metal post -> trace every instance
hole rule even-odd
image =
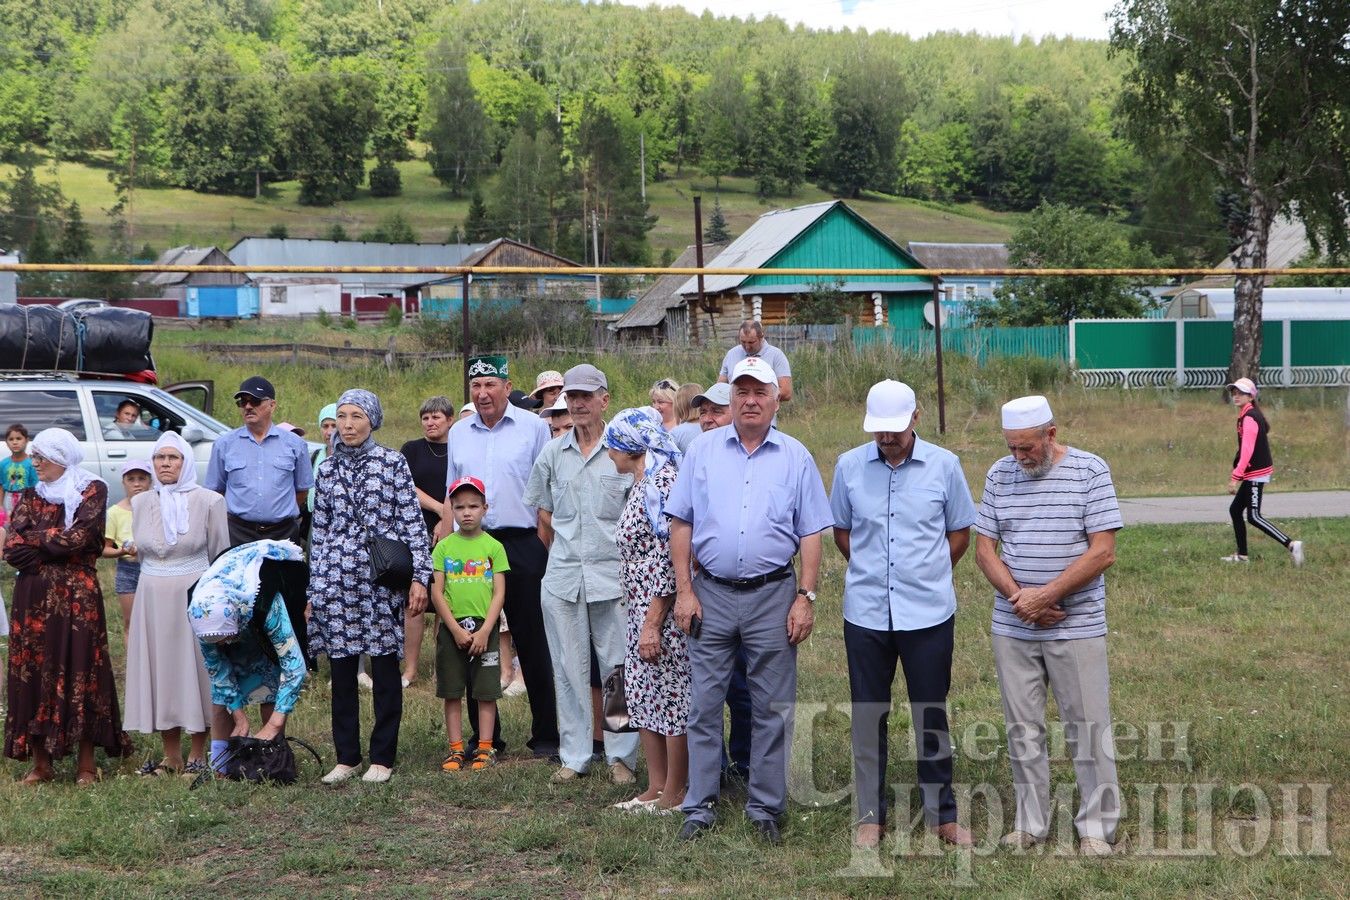
[[[600,267],[600,260],[598,246],[598,218],[596,210],[592,208],[591,213],[593,229],[593,260],[596,267]],[[595,279],[596,313],[598,317],[602,312],[601,276],[597,273]]]
[[[704,291],[704,277],[701,271],[696,277],[697,294],[694,302],[688,304],[689,343],[693,346],[700,346],[698,316],[704,305],[705,300]],[[694,209],[694,221],[695,255],[696,265],[700,270],[704,267],[703,246],[703,235],[701,215],[701,195],[695,195],[693,199]]]
[[[461,287],[462,293],[462,315],[461,330],[463,384],[463,402],[468,403],[470,399],[468,374],[471,343],[470,338],[469,294],[471,275],[467,272],[462,275]]]
[[[933,291],[935,346],[939,434],[945,434],[945,395],[943,367],[942,320],[941,293],[940,282],[936,277],[933,281]]]
[[[644,203],[646,202],[645,181],[645,132],[640,133],[640,186],[641,198]]]

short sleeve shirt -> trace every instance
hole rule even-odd
[[[36,487],[38,479],[35,467],[29,457],[16,462],[11,456],[0,465],[0,470],[3,474],[3,480],[0,484],[0,490],[9,493],[20,493],[27,489]]]
[[[105,528],[105,540],[110,541],[117,547],[121,548],[128,542],[132,541],[132,510],[113,504],[107,508]]]
[[[1044,476],[1037,479],[1026,474],[1010,455],[990,467],[976,521],[978,534],[1000,541],[999,555],[1019,586],[1043,586],[1056,578],[1088,549],[1088,535],[1124,527],[1108,465],[1098,456],[1070,447],[1062,460]],[[996,590],[992,634],[1027,640],[1062,640],[1100,637],[1106,635],[1105,580],[1101,574],[1078,591],[1066,596],[1060,603],[1067,616],[1055,625],[1044,627],[1021,622],[1005,596]]]
[[[850,624],[876,631],[914,631],[943,623],[957,611],[947,533],[967,529],[974,523],[976,512],[959,460],[953,453],[917,437],[908,460],[893,468],[880,453],[877,443],[871,441],[842,455],[837,462],[830,496],[835,528],[850,532],[850,558],[845,578],[844,617]]]
[[[681,465],[666,507],[666,514],[692,524],[692,546],[696,561],[710,573],[721,578],[748,578],[767,574],[788,564],[797,552],[801,539],[830,527],[833,519],[819,472],[809,451],[798,441],[773,427],[752,454],[746,452],[733,424],[712,430],[693,442]]]
[[[485,618],[492,603],[494,575],[507,573],[510,567],[503,545],[485,532],[468,540],[456,532],[438,542],[432,552],[433,570],[444,575],[444,597],[455,618],[470,617]]]
[[[791,377],[791,369],[786,355],[778,348],[765,341],[756,355],[770,365],[779,378]],[[729,349],[723,360],[720,377],[729,381],[736,364],[749,356],[741,345],[738,344]]]
[[[281,430],[274,424],[261,442],[256,441],[245,426],[218,437],[214,443],[203,486],[225,496],[229,514],[251,522],[272,523],[296,516],[300,513],[295,494],[313,488],[315,479],[306,442],[292,433]]]

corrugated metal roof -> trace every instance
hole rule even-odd
[[[1302,221],[1281,214],[1272,222],[1268,242],[1266,268],[1280,268],[1292,266],[1312,248]],[[1217,276],[1208,276],[1168,290],[1163,296],[1174,296],[1184,290],[1191,288],[1232,287],[1235,281],[1233,276]],[[1226,256],[1213,267],[1223,269],[1235,270],[1235,264],[1231,256]],[[1263,281],[1269,286],[1273,281],[1275,276],[1267,276]]]
[[[166,250],[157,257],[155,263],[166,265],[204,265],[211,255],[220,252],[216,247],[196,247],[185,245]],[[160,286],[167,286],[182,283],[190,277],[192,273],[176,272],[159,272],[134,278],[136,283]],[[229,265],[232,261],[222,253],[224,259],[215,261],[219,264]]]
[[[633,306],[614,323],[614,328],[653,327],[662,323],[668,310],[683,305],[684,301],[679,289],[686,282],[686,275],[666,275],[657,279],[648,290],[641,295]],[[690,245],[670,264],[677,269],[697,266],[695,245]],[[704,256],[705,264],[729,246],[727,243],[704,244]],[[705,283],[710,279],[705,275]]]
[[[472,253],[482,250],[487,244],[396,243],[253,237],[241,239],[229,249],[228,255],[238,265],[387,266],[455,266]],[[425,274],[390,274],[380,275],[337,275],[344,285],[360,285],[364,287],[389,286],[405,287],[425,282],[429,277]],[[285,277],[285,273],[255,273],[251,277],[256,280]]]
[[[1009,266],[1009,254],[1005,243],[947,243],[910,241],[907,246],[910,252],[927,268],[1000,268]]]
[[[704,262],[708,267],[723,268],[756,268],[765,264],[794,239],[822,217],[841,201],[833,200],[782,210],[774,210],[764,214],[711,261]],[[739,286],[748,276],[712,276],[704,277],[706,293],[713,294],[731,290]],[[697,291],[696,280],[691,277],[681,284],[675,293],[688,294]]]

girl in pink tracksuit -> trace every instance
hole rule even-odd
[[[1294,565],[1301,565],[1304,559],[1302,542],[1292,540],[1261,514],[1262,494],[1274,471],[1268,440],[1269,425],[1255,401],[1258,391],[1252,379],[1240,378],[1227,386],[1234,403],[1239,409],[1237,424],[1238,448],[1228,489],[1235,497],[1230,509],[1237,547],[1236,553],[1221,558],[1226,562],[1246,563],[1249,559],[1244,512],[1246,520],[1290,551]]]

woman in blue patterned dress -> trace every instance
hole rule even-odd
[[[615,806],[628,811],[669,814],[683,803],[688,771],[686,733],[690,702],[691,673],[685,637],[671,616],[676,587],[669,545],[670,523],[663,510],[676,476],[680,452],[655,410],[649,407],[623,410],[608,424],[603,441],[619,474],[631,474],[635,480],[617,525],[616,539],[622,562],[621,581],[627,606],[627,648],[624,666],[625,692],[631,724],[638,728],[648,768],[648,786],[644,792]]]
[[[400,658],[404,644],[405,611],[420,613],[426,606],[431,567],[426,530],[408,464],[400,452],[378,445],[371,434],[383,423],[379,399],[367,390],[348,390],[337,402],[338,437],[333,453],[319,466],[311,538],[311,574],[308,593],[311,610],[310,653],[327,653],[332,671],[331,714],[337,765],[322,780],[332,785],[354,777],[362,760],[357,679],[360,654],[368,654],[373,685],[374,723],[369,742],[370,764],[362,780],[375,783],[388,781],[395,759],[402,709]],[[373,584],[366,542],[370,533],[405,542],[412,550],[415,574],[409,590],[397,591]]]

